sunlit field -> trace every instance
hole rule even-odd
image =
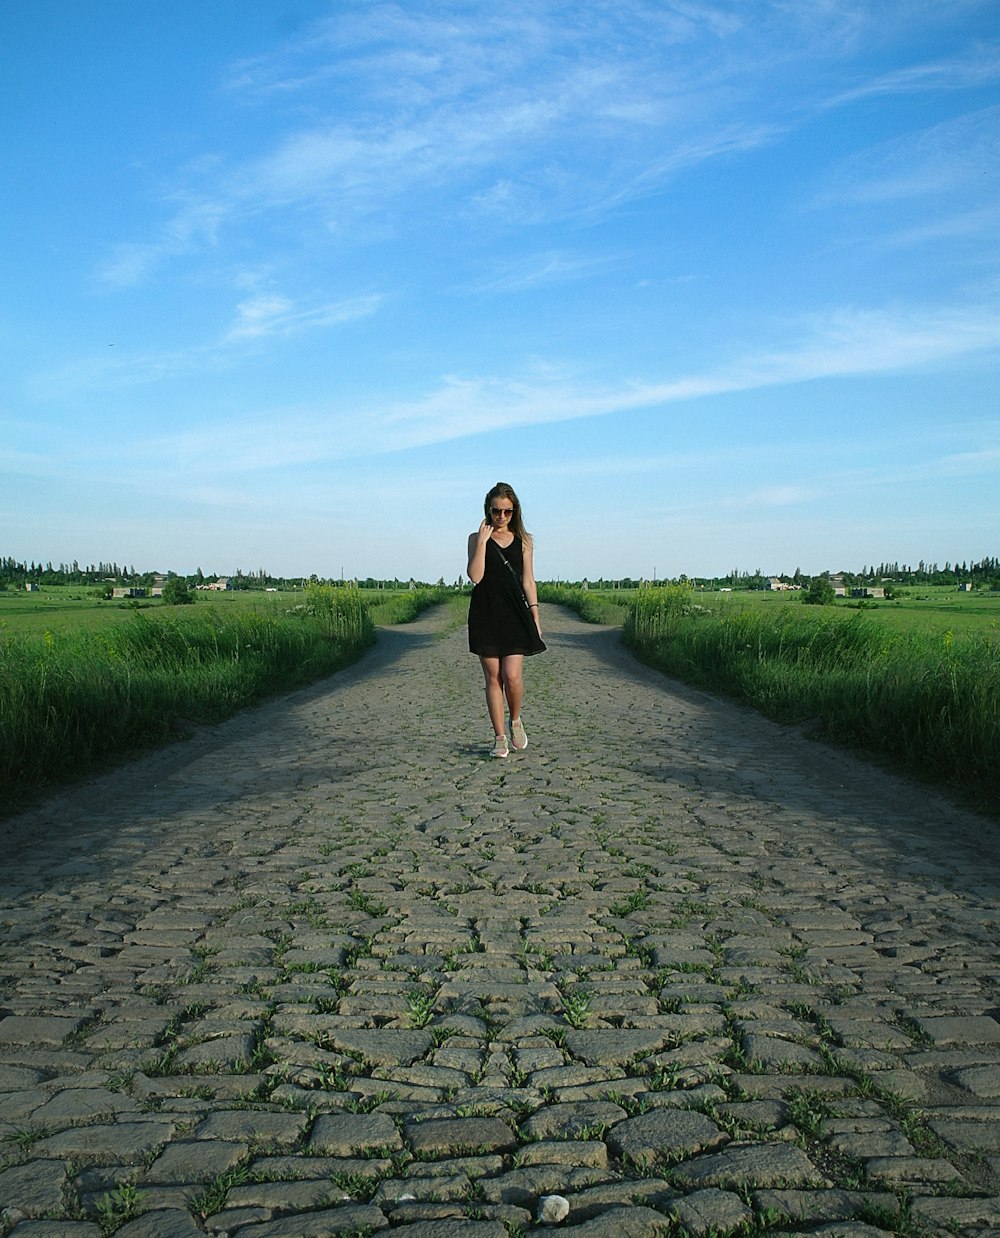
[[[83,772],[110,756],[170,740],[190,722],[217,722],[263,697],[308,683],[353,661],[374,641],[377,622],[406,622],[447,595],[447,591],[429,588],[365,596],[360,589],[312,585],[297,594],[215,594],[192,605],[168,606],[154,600],[147,606],[99,602],[85,590],[55,587],[38,593],[4,597],[4,621],[0,631],[0,813],[15,806],[27,790]]]
[[[901,769],[955,788],[992,812],[1000,809],[1000,595],[960,594],[944,588],[916,589],[898,601],[841,599],[829,606],[804,605],[797,593],[710,593],[682,586],[655,586],[631,593],[622,629],[624,639],[642,660],[689,683],[741,699],[781,722],[810,722],[824,737],[864,753],[887,758]],[[601,595],[569,589],[558,599],[600,622]],[[605,606],[621,606],[622,594],[603,595]]]

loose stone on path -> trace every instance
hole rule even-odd
[[[0,1232],[20,1238],[181,1238],[188,1234],[264,1238],[404,1230],[415,1237],[503,1238],[511,1232],[560,1228],[586,1235],[734,1235],[755,1224],[785,1234],[988,1236],[1000,1232],[1000,881],[996,823],[967,814],[936,794],[638,666],[614,633],[546,607],[548,653],[526,666],[529,751],[491,762],[479,670],[443,610],[382,634],[374,651],[343,673],[57,794],[0,828],[6,870],[0,904]]]

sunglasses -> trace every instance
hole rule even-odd
[[[512,507],[505,508],[491,507],[490,511],[493,516],[510,516],[513,511]]]

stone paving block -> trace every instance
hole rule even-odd
[[[36,1069],[0,1064],[0,1093],[10,1093],[29,1089],[42,1082],[46,1077],[46,1072]]]
[[[1000,1022],[989,1016],[918,1015],[914,1020],[921,1032],[937,1045],[948,1046],[1000,1045]],[[2,1024],[0,1024],[0,1035],[2,1035]]]
[[[132,1097],[100,1087],[69,1087],[56,1092],[31,1113],[31,1120],[38,1125],[53,1128],[70,1124],[80,1124],[100,1115],[113,1115],[139,1112],[140,1106]]]
[[[617,1028],[604,1031],[567,1031],[564,1043],[573,1057],[590,1066],[611,1066],[620,1065],[662,1049],[670,1038],[670,1032],[657,1030],[646,1031]]]
[[[445,1158],[440,1160],[414,1160],[407,1164],[402,1172],[404,1177],[425,1179],[441,1176],[464,1176],[473,1181],[483,1176],[497,1175],[504,1169],[504,1156],[500,1154],[452,1155],[445,1154]]]
[[[430,1033],[423,1031],[402,1031],[383,1029],[373,1032],[337,1028],[330,1030],[328,1038],[331,1047],[352,1054],[357,1054],[370,1064],[378,1066],[410,1066],[427,1055],[434,1045]]]
[[[711,1187],[694,1191],[690,1195],[672,1202],[665,1209],[666,1213],[677,1220],[691,1238],[701,1238],[705,1235],[724,1233],[749,1223],[753,1216],[752,1212],[736,1194]]]
[[[527,1139],[578,1138],[584,1133],[597,1127],[605,1128],[612,1127],[628,1117],[627,1111],[615,1103],[602,1101],[583,1101],[550,1105],[540,1109],[526,1120],[521,1127],[522,1136]]]
[[[387,1228],[389,1223],[381,1209],[370,1205],[347,1204],[328,1210],[261,1223],[242,1226],[233,1232],[231,1238],[341,1238],[345,1235]]]
[[[453,1218],[442,1218],[432,1220],[414,1221],[405,1225],[406,1238],[508,1238],[510,1230],[499,1220],[472,1220]]]
[[[606,1144],[598,1140],[553,1140],[526,1144],[518,1151],[518,1164],[525,1167],[544,1164],[557,1164],[604,1169],[608,1164],[608,1150]]]
[[[169,1144],[143,1175],[140,1181],[144,1184],[183,1184],[208,1182],[233,1168],[247,1155],[249,1145],[218,1140],[199,1140]]]
[[[306,1129],[308,1121],[305,1115],[275,1112],[256,1109],[223,1109],[210,1114],[196,1126],[192,1133],[195,1140],[202,1141],[214,1140],[251,1145],[256,1148],[285,1149],[294,1147],[298,1144]]]
[[[975,1095],[987,1099],[995,1099],[1000,1100],[1000,1064],[965,1068],[954,1071],[953,1077],[955,1082]]]
[[[17,1238],[101,1238],[101,1231],[99,1226],[83,1222],[39,1220],[37,1221],[20,1221],[9,1233],[17,1235]],[[0,1211],[0,1219],[4,1216]]]
[[[573,1226],[572,1232],[582,1238],[659,1238],[670,1234],[674,1223],[667,1217],[643,1205],[630,1205],[626,1207],[613,1208],[592,1219]]]
[[[742,1037],[742,1045],[748,1061],[752,1067],[768,1070],[796,1070],[804,1073],[814,1071],[823,1067],[823,1059],[816,1051],[800,1044],[773,1036],[753,1034],[747,1034]]]
[[[811,1234],[824,1238],[893,1238],[891,1231],[864,1222],[854,1221],[842,1221],[834,1224],[821,1225],[811,1230]]]
[[[169,1140],[175,1128],[175,1122],[157,1118],[135,1121],[125,1121],[111,1125],[92,1125],[70,1129],[41,1140],[35,1146],[35,1150],[47,1157],[69,1159],[81,1164],[108,1164],[139,1165],[154,1151]]]
[[[951,1146],[959,1149],[985,1153],[993,1153],[1000,1152],[1000,1112],[987,1122],[961,1121],[933,1116],[929,1119],[930,1128]]]
[[[22,1123],[28,1120],[35,1111],[47,1102],[50,1093],[36,1088],[25,1092],[16,1091],[4,1094],[3,1099],[3,1116],[9,1123]]]
[[[504,1174],[479,1181],[478,1190],[481,1198],[491,1203],[507,1203],[532,1208],[541,1195],[557,1193],[569,1196],[584,1188],[607,1180],[610,1171],[594,1167],[577,1167],[571,1168],[561,1165],[537,1165],[513,1169]]]
[[[918,1222],[937,1227],[947,1233],[953,1232],[955,1226],[960,1234],[978,1228],[983,1234],[1000,1233],[1000,1195],[976,1198],[932,1197],[916,1197],[912,1203],[912,1212]]]
[[[888,1192],[869,1192],[835,1189],[824,1190],[766,1189],[753,1191],[751,1197],[754,1207],[762,1211],[775,1210],[786,1215],[795,1221],[848,1220],[860,1214],[867,1207],[876,1207],[891,1213],[899,1209],[899,1199],[895,1194]]]
[[[470,1117],[407,1123],[403,1134],[417,1157],[453,1156],[476,1151],[507,1151],[517,1145],[517,1136],[507,1124],[498,1118]]]
[[[363,1114],[324,1115],[318,1118],[311,1132],[308,1145],[310,1153],[329,1156],[350,1157],[367,1152],[376,1152],[382,1149],[396,1150],[402,1148],[403,1142],[399,1132],[391,1119],[382,1114]]]
[[[823,1187],[829,1185],[823,1175],[801,1150],[789,1144],[760,1144],[726,1149],[722,1152],[698,1156],[675,1167],[674,1177],[696,1186],[717,1186],[723,1188],[778,1186]]]
[[[891,1187],[932,1188],[962,1182],[962,1174],[948,1161],[942,1158],[902,1157],[872,1157],[865,1162],[866,1171],[874,1179]]]
[[[304,1178],[290,1181],[260,1182],[234,1186],[229,1189],[226,1198],[227,1208],[259,1208],[271,1217],[288,1212],[303,1212],[329,1203],[338,1192],[336,1187],[327,1178]]]
[[[22,1217],[40,1217],[56,1210],[62,1205],[64,1189],[68,1179],[66,1167],[58,1161],[34,1160],[0,1171],[0,1209],[15,1209]]]
[[[469,1199],[471,1182],[466,1173],[432,1173],[422,1177],[417,1171],[402,1178],[391,1178],[380,1182],[372,1201],[386,1209],[396,1203],[414,1201],[428,1202],[463,1201]]]
[[[87,1016],[83,1015],[75,1016],[23,1016],[9,1015],[0,1020],[0,1045],[37,1045],[58,1047],[83,1026]]]
[[[704,1114],[679,1109],[661,1109],[619,1122],[605,1136],[610,1153],[641,1167],[648,1166],[665,1157],[674,1160],[715,1149],[728,1142],[729,1136]]]
[[[139,1217],[124,1224],[115,1231],[116,1236],[123,1238],[194,1238],[204,1232],[194,1221],[188,1212],[177,1209],[166,1209],[146,1213]]]

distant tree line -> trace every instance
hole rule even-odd
[[[185,575],[172,572],[139,571],[134,567],[107,561],[84,566],[75,560],[71,563],[27,562],[4,556],[0,561],[0,589],[31,584],[149,587],[160,576],[180,579],[191,589],[218,579],[219,574],[207,576],[200,567],[193,574]],[[864,566],[858,572],[839,571],[847,588],[888,583],[900,585],[954,585],[967,581],[976,587],[1000,590],[1000,558],[988,556],[977,562],[946,562],[943,567],[921,560],[914,566],[896,561]],[[796,567],[792,574],[764,574],[760,569],[750,572],[736,567],[726,576],[692,577],[683,574],[668,583],[685,583],[709,589],[765,590],[772,578],[806,589],[819,575],[829,577],[829,572],[809,576]],[[288,589],[299,588],[309,583],[336,584],[344,581],[315,574],[305,577],[277,577],[262,567],[248,572],[238,569],[227,576],[230,587],[237,590]],[[363,589],[390,589],[430,583],[419,581],[368,577],[350,582]],[[625,577],[614,579],[589,579],[591,588],[634,588],[645,582],[641,578]]]
[[[282,590],[301,588],[308,584],[353,584],[363,589],[404,589],[410,586],[427,586],[429,582],[411,580],[366,578],[349,581],[316,575],[288,577],[274,575],[263,567],[246,572],[239,568],[233,573],[205,574],[200,566],[194,573],[185,575],[172,571],[138,571],[135,567],[111,562],[83,565],[76,561],[56,565],[51,562],[19,561],[9,556],[0,558],[0,588],[21,587],[29,583],[40,585],[56,585],[149,587],[158,579],[176,579],[193,589],[225,577],[233,590],[256,591],[272,588]],[[443,577],[437,584],[444,585]]]
[[[942,568],[938,563],[921,560],[914,566],[896,561],[863,566],[858,572],[843,570],[837,573],[847,588],[892,583],[902,585],[954,585],[967,582],[979,587],[1000,589],[1000,558],[987,556],[977,562],[946,562]],[[791,584],[805,587],[817,578],[805,575],[797,567],[792,574],[765,576],[758,570],[752,574],[735,568],[726,578],[716,578],[720,585],[744,589],[766,589],[772,578]],[[817,575],[830,577],[829,571]]]

